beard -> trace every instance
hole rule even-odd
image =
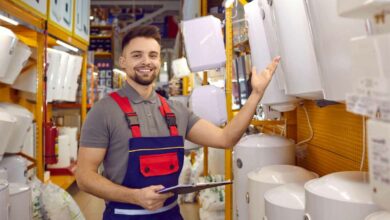
[[[134,73],[134,75],[130,76],[129,77],[134,81],[139,84],[144,86],[148,86],[153,83],[157,76],[156,72],[158,71],[155,68],[151,75],[148,75],[140,73],[135,70]]]

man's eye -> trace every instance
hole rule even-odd
[[[136,54],[131,57],[135,58],[141,58],[141,55],[140,54]]]

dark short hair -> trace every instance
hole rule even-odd
[[[161,37],[160,32],[158,27],[151,25],[141,25],[143,26],[138,26],[133,28],[123,37],[122,42],[122,50],[129,44],[132,39],[139,37],[152,38],[156,40],[160,45],[161,43]]]

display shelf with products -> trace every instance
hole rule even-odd
[[[6,59],[2,66],[4,70],[3,75],[0,79],[0,101],[3,106],[3,111],[7,108],[14,109],[18,109],[17,111],[26,112],[32,115],[32,120],[23,121],[31,132],[23,132],[27,130],[9,127],[13,131],[9,143],[17,142],[18,139],[12,136],[13,133],[18,135],[21,141],[29,140],[27,144],[23,144],[23,148],[14,150],[16,153],[22,150],[30,152],[27,155],[35,160],[36,168],[33,172],[42,181],[44,168],[43,161],[43,105],[44,51],[45,46],[44,23],[44,19],[26,11],[18,5],[9,1],[0,1],[0,10],[2,15],[12,20],[11,23],[1,20],[0,25],[1,31],[0,36],[3,40],[0,44],[2,48],[2,59]],[[12,110],[11,115],[17,115],[16,111]],[[10,48],[13,52],[6,55]],[[10,43],[9,39],[13,39]]]

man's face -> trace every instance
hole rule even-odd
[[[155,39],[151,38],[137,37],[132,39],[128,45],[123,49],[122,54],[119,61],[121,68],[127,73],[127,77],[133,81],[141,85],[147,86],[153,83],[160,70],[161,63],[160,58],[160,45]]]

